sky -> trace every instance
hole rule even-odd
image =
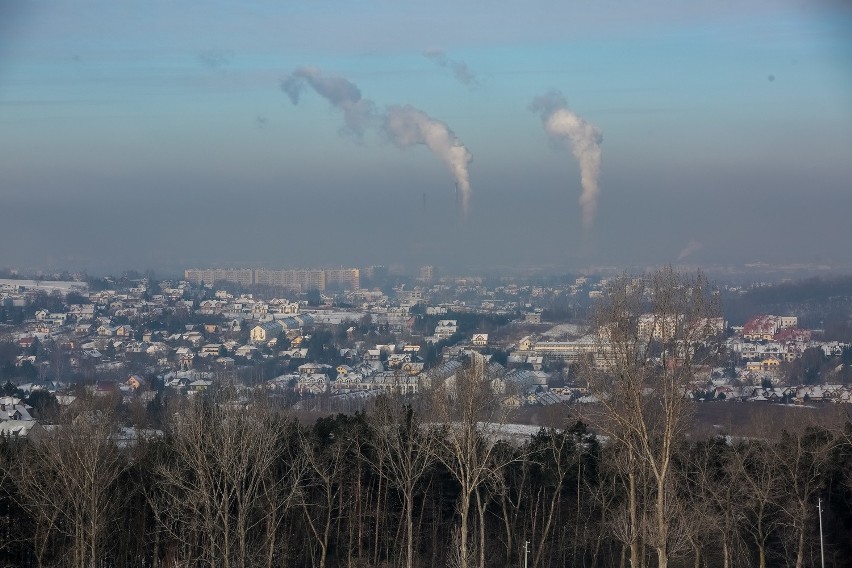
[[[375,264],[436,265],[455,272],[492,267],[622,265],[657,263],[820,263],[852,269],[852,5],[843,0],[644,0],[485,2],[480,0],[242,1],[0,0],[0,267],[107,271],[151,269],[176,273],[187,267],[365,266]]]

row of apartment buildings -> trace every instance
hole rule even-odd
[[[229,282],[239,284],[243,286],[264,285],[302,291],[314,289],[321,291],[331,288],[337,288],[345,290],[356,290],[360,288],[360,270],[355,268],[319,269],[283,269],[279,270],[265,269],[247,269],[185,269],[184,274],[184,280],[197,285],[205,284],[210,285],[219,282]]]

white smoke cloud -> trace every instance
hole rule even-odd
[[[282,81],[281,87],[293,104],[298,104],[301,94],[307,85],[344,114],[345,127],[341,132],[354,134],[361,138],[369,128],[375,127],[400,148],[405,148],[422,144],[441,159],[453,175],[461,201],[462,212],[466,217],[470,201],[471,189],[469,180],[468,165],[472,159],[471,155],[448,125],[411,106],[390,105],[382,114],[378,112],[374,103],[368,99],[363,98],[357,86],[342,77],[323,75],[319,69],[312,67],[300,67]]]
[[[371,125],[376,118],[375,106],[372,101],[363,98],[357,86],[344,78],[335,76],[326,76],[318,69],[314,67],[300,67],[282,81],[281,87],[288,95],[293,104],[298,104],[300,97],[305,85],[309,86],[318,94],[324,98],[333,106],[340,109],[344,115],[345,127],[341,130],[345,133],[353,134],[360,138]]]
[[[546,95],[536,98],[529,109],[540,114],[545,130],[552,139],[570,142],[571,150],[580,167],[582,192],[579,201],[582,209],[584,226],[588,228],[593,225],[596,213],[599,194],[598,178],[600,171],[602,133],[598,128],[567,108],[565,98],[559,92],[552,92]]]
[[[419,144],[425,145],[444,162],[454,177],[461,199],[462,214],[466,216],[468,211],[471,192],[468,169],[472,156],[458,138],[446,124],[413,107],[407,106],[389,106],[386,113],[384,127],[385,132],[398,147],[403,148]]]
[[[678,262],[682,261],[691,255],[703,248],[703,244],[701,242],[694,240],[690,240],[689,242],[679,254],[677,260]]]
[[[477,75],[463,62],[449,59],[443,50],[436,48],[424,50],[423,55],[434,62],[441,67],[450,69],[457,80],[467,86],[475,86],[478,82]]]

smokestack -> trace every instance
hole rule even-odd
[[[600,170],[600,145],[602,141],[602,133],[598,128],[568,109],[564,96],[555,91],[535,99],[529,107],[531,111],[539,113],[546,132],[554,140],[570,142],[571,150],[580,167],[582,192],[579,201],[582,209],[584,226],[589,229],[594,222],[599,194],[598,178]]]
[[[419,144],[425,145],[442,160],[452,174],[461,200],[462,215],[467,216],[471,192],[469,180],[468,165],[472,159],[471,154],[445,123],[432,118],[422,111],[411,106],[389,106],[385,115],[384,130],[392,141],[400,148],[405,148]]]

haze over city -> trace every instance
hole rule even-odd
[[[847,269],[852,265],[852,191],[852,14],[847,3],[788,0],[740,2],[534,2],[514,5],[435,1],[413,5],[388,1],[324,3],[21,2],[0,1],[0,266],[109,270],[153,268],[177,272],[187,266],[350,266],[398,262],[452,267],[669,263],[819,263]]]

